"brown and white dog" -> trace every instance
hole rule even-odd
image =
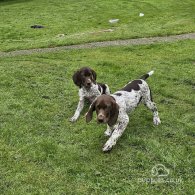
[[[96,84],[96,80],[97,76],[95,71],[88,67],[83,67],[75,72],[72,78],[73,78],[73,83],[74,81],[75,85],[79,87],[79,102],[76,110],[73,117],[69,120],[72,122],[76,121],[79,117],[82,110],[84,106],[84,100],[86,99],[90,101],[91,102],[98,96],[104,94],[110,94],[110,92],[109,88],[107,84],[97,83]]]
[[[110,137],[104,146],[103,149],[104,152],[111,150],[116,143],[119,138],[123,133],[127,126],[129,121],[129,117],[127,113],[132,111],[138,106],[141,101],[153,112],[153,121],[156,126],[161,123],[158,113],[157,108],[155,104],[152,99],[151,92],[149,87],[145,80],[152,75],[154,71],[150,71],[150,72],[142,76],[140,79],[130,82],[120,90],[111,95],[102,95],[97,97],[91,105],[86,115],[86,122],[91,122],[92,118],[93,111],[96,111],[98,123],[107,123],[107,130],[105,131],[105,135]]]

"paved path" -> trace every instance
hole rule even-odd
[[[66,50],[80,49],[91,48],[103,47],[112,46],[122,46],[139,45],[152,44],[157,43],[168,42],[172,42],[180,40],[193,39],[195,39],[195,33],[189,33],[187,34],[175,35],[163,37],[159,37],[143,38],[132,39],[122,40],[107,41],[99,42],[95,42],[83,44],[66,46],[63,46],[51,48],[29,49],[30,50],[19,50],[8,52],[0,52],[0,57],[11,57],[21,55],[29,55],[39,53],[45,53],[56,52]]]

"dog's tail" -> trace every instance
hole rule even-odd
[[[147,78],[151,76],[154,72],[153,70],[144,75],[139,78],[145,80],[147,79]]]

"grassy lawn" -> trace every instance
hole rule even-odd
[[[65,45],[88,42],[95,41],[121,39],[140,37],[161,36],[165,35],[186,33],[191,32],[195,32],[195,0],[177,0],[179,1],[171,0],[146,0],[142,1],[114,0],[110,1],[96,0],[65,0],[67,1],[57,0],[53,1],[49,0],[46,1],[42,0],[0,0],[0,7],[1,18],[0,23],[0,51],[5,51],[21,49],[44,47],[53,47],[59,45]],[[116,24],[109,24],[108,19],[117,18],[121,20]],[[29,27],[36,24],[46,26],[42,29],[33,29]],[[145,13],[144,17],[139,17],[139,13]],[[111,32],[103,31],[109,29],[114,30]],[[57,35],[64,34],[61,38]]]
[[[128,47],[110,47],[98,49],[91,49],[68,51],[50,54],[42,54],[27,56],[20,56],[12,58],[0,58],[0,111],[0,194],[138,194],[194,194],[194,174],[193,163],[195,124],[194,114],[195,106],[195,82],[194,78],[195,72],[195,59],[194,55],[195,41],[182,41],[178,43]],[[96,124],[95,117],[91,123],[86,124],[83,117],[87,107],[78,122],[72,124],[68,121],[75,111],[78,99],[78,91],[71,79],[72,73],[78,68],[85,65],[94,68],[98,74],[98,81],[107,82],[113,92],[121,87],[130,80],[137,78],[150,70],[155,69],[155,74],[147,80],[153,92],[154,99],[157,104],[162,123],[158,128],[152,125],[152,113],[142,105],[131,114],[129,126],[111,153],[105,154],[100,150],[106,140],[103,134],[105,126]],[[175,180],[168,183],[152,183],[146,182],[147,178],[154,178],[151,173],[151,169],[158,164],[163,164],[171,173],[165,178]],[[30,5],[35,1],[29,1]],[[181,182],[173,182],[177,180]]]

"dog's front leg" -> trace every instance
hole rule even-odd
[[[111,127],[108,125],[107,124],[107,128],[105,132],[104,131],[104,135],[109,137],[109,135],[110,137],[113,131],[113,127]]]
[[[106,152],[112,149],[112,148],[116,143],[117,141],[121,136],[126,128],[129,121],[129,118],[127,114],[126,114],[124,115],[123,116],[122,121],[118,122],[118,123],[115,127],[114,125],[114,130],[111,136],[103,147],[102,151],[103,150],[105,152]]]
[[[84,106],[84,98],[83,98],[81,99],[80,99],[76,110],[73,117],[69,120],[72,122],[75,122],[79,117],[82,110]]]

